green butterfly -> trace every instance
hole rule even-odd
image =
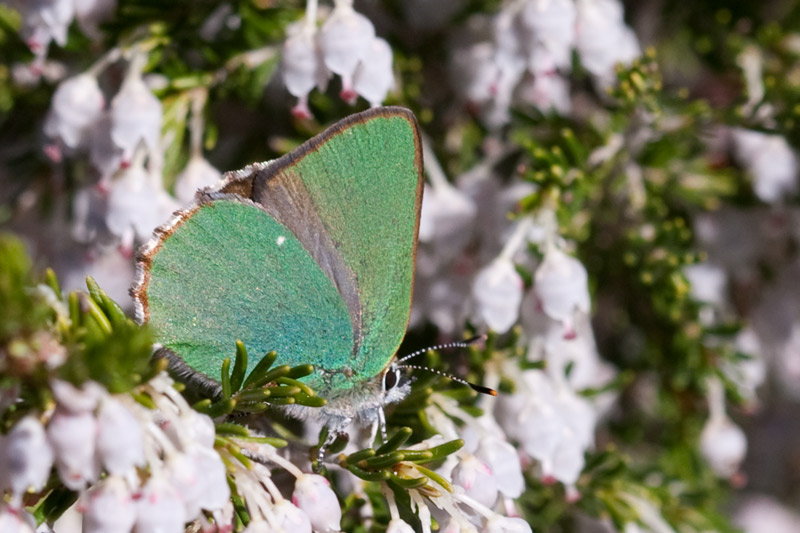
[[[402,399],[410,387],[398,384],[399,370],[391,364],[408,326],[411,304],[423,182],[422,152],[418,124],[410,110],[385,106],[348,117],[281,158],[228,173],[219,187],[198,192],[194,206],[179,212],[140,250],[134,296],[138,321],[151,323],[158,342],[178,357],[170,357],[172,366],[207,386],[217,387],[211,376],[220,376],[220,366],[238,338],[254,353],[278,352],[277,364],[314,364],[315,372],[305,380],[329,403],[317,411],[335,434],[352,422],[370,423],[382,418],[382,406]],[[309,416],[310,407],[293,406],[295,416]]]

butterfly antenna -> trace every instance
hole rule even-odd
[[[461,341],[442,344],[433,346],[418,350],[414,352],[404,356],[396,361],[398,364],[425,353],[432,350],[439,350],[458,347],[463,348],[468,347],[475,343],[487,339],[486,335],[480,335]]]
[[[457,382],[468,386],[477,392],[492,396],[497,396],[497,391],[491,388],[479,385],[438,370],[427,367],[416,365],[395,365],[396,368],[402,368],[428,371],[450,379]]]

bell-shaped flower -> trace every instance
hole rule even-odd
[[[775,203],[788,196],[795,194],[798,190],[798,174],[800,170],[800,162],[784,136],[764,133],[735,127],[732,131],[733,149],[734,155],[739,163],[744,166],[748,173],[752,176],[754,192],[759,199],[767,203]]]
[[[576,43],[581,63],[586,70],[590,72],[601,87],[611,86],[615,79],[615,66],[619,63],[628,64],[640,56],[640,48],[635,34],[624,22],[623,6],[619,0],[577,0]]]
[[[178,201],[186,205],[194,201],[195,193],[200,189],[217,185],[222,177],[222,174],[203,157],[200,155],[193,155],[189,160],[184,170],[178,175],[175,185],[175,195]]]
[[[98,429],[97,438],[97,452],[102,465],[111,475],[125,476],[132,473],[135,467],[144,463],[144,437],[141,425],[132,412],[119,401],[111,397],[107,397],[102,401],[97,418]]]
[[[259,518],[259,519],[253,519],[243,531],[243,533],[271,533],[275,530],[264,520]],[[294,531],[292,530],[284,530],[287,531]]]
[[[38,57],[43,58],[51,41],[55,41],[60,47],[66,44],[68,30],[75,14],[74,0],[27,0],[18,4],[22,14],[22,37],[33,53]]]
[[[303,21],[292,25],[287,28],[288,37],[283,46],[282,65],[282,75],[283,81],[289,93],[298,98],[298,102],[291,112],[299,118],[310,118],[311,114],[308,108],[308,94],[316,87],[324,88],[330,75],[321,58],[315,36],[315,28]]]
[[[160,149],[159,145],[162,123],[163,112],[160,100],[154,96],[145,83],[139,73],[131,73],[124,81],[120,90],[111,101],[110,108],[111,127],[110,134],[115,145],[122,149],[122,164],[129,164],[139,144],[143,142],[152,154]]]
[[[92,164],[97,170],[100,175],[100,181],[97,186],[102,192],[107,192],[106,188],[110,179],[121,167],[123,163],[123,149],[116,145],[111,136],[112,122],[112,118],[110,113],[107,109],[99,118],[89,131],[88,136],[88,145],[90,160]]]
[[[572,107],[569,83],[565,78],[556,73],[542,73],[531,77],[527,75],[517,89],[517,96],[521,101],[531,104],[544,113],[555,112],[562,115],[569,115]]]
[[[452,481],[456,484],[464,488],[467,495],[487,507],[492,508],[496,502],[498,494],[498,486],[496,477],[490,467],[472,454],[465,453],[461,458],[458,464],[454,469],[452,473]]]
[[[703,456],[717,475],[723,478],[729,478],[738,472],[741,463],[745,457],[747,449],[747,441],[744,432],[726,416],[711,416],[702,430],[700,441],[700,448]]]
[[[109,476],[98,483],[89,490],[86,495],[83,529],[83,533],[98,533],[129,532],[133,528],[136,518],[136,506],[130,491],[125,481],[121,478],[114,476]]]
[[[342,80],[342,90],[340,94],[342,99],[351,103],[355,102],[357,94],[353,87],[353,77],[359,62],[367,56],[375,36],[374,26],[370,20],[357,12],[347,2],[337,2],[333,12],[320,29],[318,36],[318,43],[325,66],[332,72],[341,76]]]
[[[501,256],[479,272],[473,284],[472,294],[476,305],[477,318],[498,333],[503,333],[509,330],[517,321],[524,288],[524,283],[511,260]]]
[[[305,512],[287,500],[283,499],[274,505],[273,510],[276,521],[280,527],[282,527],[284,531],[292,533],[311,533],[312,529],[310,517]]]
[[[588,290],[588,275],[583,265],[576,259],[569,256],[554,246],[550,246],[547,251],[542,262],[535,272],[533,289],[537,296],[543,311],[550,317],[564,324],[568,336],[574,335],[574,318],[577,311],[588,313],[590,309],[590,298]]]
[[[187,520],[194,519],[199,513],[201,509],[212,511],[220,509],[226,504],[230,496],[230,490],[227,482],[225,465],[215,450],[194,444],[190,446],[186,452],[171,458],[167,464],[168,480],[178,491],[184,503]]]
[[[369,102],[372,107],[380,106],[385,99],[388,93],[394,86],[394,75],[392,67],[393,59],[392,49],[384,39],[375,37],[369,45],[365,54],[355,71],[353,79],[353,87],[355,91]]]
[[[82,384],[80,388],[66,381],[55,379],[50,382],[50,386],[59,408],[63,409],[72,413],[84,413],[92,411],[96,408],[100,399],[105,395],[105,389],[95,382],[88,381]]]
[[[309,517],[314,531],[321,533],[339,532],[342,514],[340,504],[327,479],[322,476],[314,474],[304,474],[297,479],[292,496],[292,502]]]
[[[446,265],[464,251],[473,236],[477,207],[470,197],[457,188],[445,182],[440,184],[425,185],[420,218],[419,239],[421,243],[430,243],[430,251],[433,260],[426,264],[419,262],[417,267],[420,274],[431,276],[442,266]]]
[[[137,164],[123,172],[121,176],[112,182],[108,200],[108,211],[106,215],[106,223],[110,231],[125,242],[127,237],[131,242],[125,243],[132,246],[132,239],[135,235],[140,241],[146,241],[151,235],[154,228],[165,221],[158,200],[163,190],[156,182],[157,178],[152,176],[141,164]]]
[[[45,430],[40,421],[35,417],[29,415],[17,422],[6,436],[0,442],[0,487],[10,489],[14,498],[20,501],[23,494],[30,489],[37,491],[43,488],[49,477],[53,462],[53,452],[47,440]]]
[[[91,412],[71,413],[59,406],[53,415],[47,427],[47,437],[54,452],[59,476],[66,487],[72,490],[82,490],[89,483],[97,479],[99,472],[95,454],[96,449],[95,438],[97,427],[96,420]]]
[[[136,499],[135,509],[136,515],[134,533],[146,533],[158,531],[164,533],[180,533],[184,531],[184,524],[188,521],[182,499],[175,487],[170,484],[166,477],[159,473],[155,473],[149,478]]]
[[[484,528],[485,533],[531,533],[532,531],[531,527],[524,519],[517,517],[507,517],[499,515],[495,515],[487,521],[485,529]]]
[[[584,453],[585,449],[575,440],[569,438],[569,435],[565,435],[548,461],[542,464],[542,475],[545,480],[552,478],[566,485],[574,485],[585,465]]]
[[[7,505],[0,505],[0,530],[4,533],[34,533],[35,529],[36,523],[32,516],[27,511],[15,507],[11,507]]]
[[[529,70],[535,75],[548,72],[555,68],[564,69],[569,69],[571,65],[571,54],[575,39],[576,8],[573,0],[534,0],[525,3],[520,14],[520,33],[523,40],[522,45],[529,57]],[[547,55],[551,65],[551,69],[543,68],[541,55]]]
[[[690,284],[690,293],[693,299],[699,302],[717,306],[722,306],[727,300],[726,294],[727,282],[727,275],[724,269],[718,266],[708,263],[699,263],[684,267],[683,272]]]
[[[414,528],[409,524],[403,520],[399,518],[393,518],[389,523],[386,530],[386,533],[414,533]]]
[[[47,115],[44,126],[45,134],[52,138],[60,139],[64,146],[74,150],[86,143],[89,129],[101,116],[104,106],[104,98],[97,81],[96,77],[90,74],[81,74],[62,81],[53,95],[50,108]]]
[[[518,498],[522,493],[525,487],[525,483],[519,456],[515,448],[508,442],[497,436],[490,436],[482,439],[475,455],[490,468],[496,481],[498,490],[505,496],[509,498]]]

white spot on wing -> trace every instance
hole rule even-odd
[[[277,245],[280,246],[285,242],[286,238],[285,236],[279,236],[276,241]]]

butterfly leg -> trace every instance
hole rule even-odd
[[[385,443],[388,439],[387,430],[387,426],[385,412],[381,405],[377,410],[377,424],[380,430],[381,434],[382,442]],[[373,440],[374,442],[374,435]]]

